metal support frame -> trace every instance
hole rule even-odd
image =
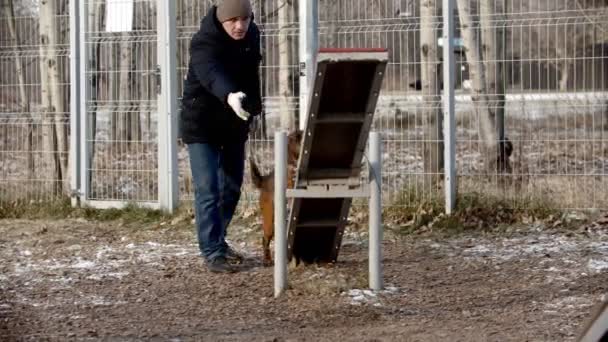
[[[382,202],[381,195],[382,191],[381,186],[382,182],[381,175],[382,165],[381,138],[379,132],[371,132],[369,139],[369,197],[369,270],[369,287],[373,290],[380,290],[383,288],[382,271],[382,261],[381,246],[383,238],[382,221]]]
[[[285,131],[279,131],[275,133],[275,173],[274,212],[275,247],[274,268],[274,293],[275,297],[279,296],[285,291],[287,284],[287,236],[286,213],[287,164],[287,135]]]
[[[80,2],[77,6],[78,19],[77,20],[79,27],[76,44],[79,48],[80,62],[78,66],[79,72],[72,78],[81,78],[78,83],[79,89],[79,98],[72,94],[72,98],[79,102],[76,114],[79,118],[78,122],[81,128],[78,135],[74,137],[80,147],[78,153],[80,158],[75,158],[79,163],[74,167],[79,170],[78,175],[79,180],[77,193],[80,198],[80,205],[86,203],[89,194],[90,184],[89,174],[91,162],[90,140],[91,140],[90,124],[88,120],[88,111],[87,102],[90,96],[91,88],[91,78],[87,72],[87,68],[90,60],[90,50],[86,43],[86,33],[88,25],[88,11],[89,3],[73,0],[73,2]],[[75,132],[72,132],[73,137]]]
[[[300,130],[304,130],[306,126],[306,121],[309,105],[309,90],[314,79],[314,69],[316,64],[315,60],[318,48],[318,1],[299,1],[299,43],[300,83],[299,104],[299,126]]]
[[[369,139],[369,185],[356,188],[331,184],[323,186],[316,185],[301,189],[287,189],[287,134],[283,131],[275,132],[275,167],[274,219],[275,241],[274,272],[274,297],[278,297],[287,289],[287,217],[286,212],[287,198],[344,198],[369,197],[369,287],[373,290],[379,290],[383,288],[382,256],[381,249],[383,237],[382,220],[382,182],[381,178],[382,168],[381,135],[377,132],[371,132]]]
[[[161,87],[158,106],[158,197],[160,209],[171,213],[177,208],[179,196],[178,191],[178,181],[177,148],[176,144],[177,138],[177,75],[175,71],[177,67],[176,18],[176,1],[157,0],[158,17],[158,63],[160,71]]]
[[[80,149],[82,145],[79,143],[78,139],[81,134],[81,119],[80,115],[81,84],[80,70],[81,72],[80,39],[80,8],[83,7],[78,0],[70,0],[69,4],[70,16],[70,90],[71,94],[70,101],[70,149],[69,153],[71,201],[72,206],[76,206],[79,204],[80,174],[80,161],[81,153]]]
[[[451,214],[455,208],[456,202],[456,176],[455,153],[455,131],[456,127],[455,118],[455,91],[454,93],[455,79],[454,36],[454,0],[443,0],[443,30],[442,34],[443,48],[443,82],[444,86],[443,101],[443,110],[444,156],[445,208],[446,214]]]

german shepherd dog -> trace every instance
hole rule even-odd
[[[263,252],[263,264],[269,267],[272,263],[272,259],[270,251],[270,243],[274,235],[274,171],[266,175],[262,175],[252,156],[249,158],[252,182],[256,188],[260,190],[259,197],[259,205],[262,216],[263,238],[262,242]],[[288,135],[287,161],[287,187],[291,189],[294,185],[295,175],[302,137],[302,132],[298,130],[293,132]]]

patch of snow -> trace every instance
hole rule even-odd
[[[587,268],[598,273],[605,270],[608,270],[608,260],[602,260],[590,259],[587,265]]]
[[[58,278],[53,278],[49,279],[49,281],[64,284],[68,284],[74,282],[74,279],[70,277],[60,277]]]
[[[350,298],[350,304],[355,305],[370,304],[376,307],[382,306],[381,299],[377,294],[387,295],[394,294],[398,292],[398,288],[391,286],[387,286],[384,290],[380,291],[374,291],[367,289],[352,289],[346,292],[344,292],[340,295]]]
[[[387,286],[383,292],[386,293],[388,293],[393,294],[398,292],[400,290],[397,287],[393,286]]]
[[[96,263],[92,261],[86,260],[84,260],[80,258],[78,258],[78,260],[76,263],[71,265],[70,267],[76,269],[92,269],[96,267]]]
[[[99,281],[105,278],[112,278],[121,279],[130,274],[129,272],[107,272],[109,273],[98,274],[94,274],[87,277],[87,279],[95,280]]]
[[[589,297],[577,296],[569,296],[567,297],[559,298],[549,303],[545,303],[545,307],[550,311],[554,310],[559,312],[560,309],[567,309],[582,308],[591,306],[595,304],[593,300]]]
[[[115,252],[114,249],[108,246],[103,246],[99,248],[96,254],[96,259],[100,260],[102,259],[108,254]]]
[[[503,262],[516,261],[523,259],[534,259],[535,263],[531,264],[531,270],[546,273],[545,283],[550,283],[554,282],[565,283],[571,282],[590,273],[606,272],[608,268],[608,240],[603,238],[599,240],[582,239],[581,237],[541,233],[540,235],[498,239],[476,238],[465,238],[454,240],[444,244],[428,241],[428,246],[437,251],[453,257],[463,257],[468,260],[486,263],[488,259],[499,265]]]
[[[469,258],[488,257],[500,261],[507,261],[522,257],[527,257],[535,255],[544,256],[567,255],[573,253],[577,253],[583,250],[589,250],[593,252],[608,256],[608,241],[592,242],[564,236],[557,236],[544,234],[536,237],[512,238],[495,241],[490,241],[485,239],[463,240],[458,240],[446,245],[435,243],[429,244],[430,248],[447,250],[448,253],[460,250],[462,255]],[[474,246],[463,248],[459,246],[465,244],[469,245],[474,242]],[[568,259],[568,263],[574,263],[572,260]]]
[[[71,301],[71,304],[76,305],[87,305],[102,306],[123,305],[128,303],[125,301],[112,301],[100,296],[96,295],[85,295],[81,293],[79,298]]]
[[[466,253],[468,253],[476,255],[480,255],[485,256],[492,253],[490,247],[482,245],[478,245],[473,247],[467,248]]]

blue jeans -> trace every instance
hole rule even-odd
[[[230,146],[221,146],[203,143],[188,144],[189,156],[195,194],[194,208],[196,225],[199,247],[204,258],[209,261],[226,254],[227,244],[225,240],[227,228],[235,212],[240,196],[244,170],[244,144],[237,144]]]

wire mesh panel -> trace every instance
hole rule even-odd
[[[297,2],[289,1],[257,1],[252,1],[255,21],[261,32],[262,53],[263,58],[260,70],[263,101],[263,114],[252,133],[248,142],[247,153],[253,156],[263,173],[269,173],[273,165],[272,146],[273,132],[279,127],[282,113],[289,113],[283,116],[295,120],[298,110],[298,65],[297,44],[298,24],[296,18]],[[189,60],[189,47],[192,36],[199,28],[201,21],[215,1],[191,0],[179,0],[177,4],[178,48],[179,79],[183,80],[186,74]],[[187,149],[181,145],[178,151],[180,199],[191,200],[193,196]],[[242,198],[245,201],[254,201],[256,192],[249,181],[249,168],[246,172]],[[178,92],[182,93],[182,83]]]
[[[384,205],[412,205],[417,201],[437,194],[441,183],[441,163],[442,157],[441,130],[440,65],[438,39],[440,35],[441,15],[440,1],[392,1],[328,0],[319,2],[319,47],[358,48],[380,47],[389,49],[389,62],[383,87],[378,102],[374,130],[381,132],[383,136],[384,165],[383,170]]]
[[[605,1],[593,0],[534,1],[522,0],[457,0],[460,24],[459,39],[466,61],[460,76],[468,86],[457,99],[457,155],[460,192],[476,191],[504,196],[525,205],[529,199],[550,201],[554,205],[565,208],[604,208],[608,205],[607,184],[607,136],[608,24],[608,5]]]
[[[178,64],[178,94],[183,94],[183,81],[187,75],[187,71],[190,55],[190,40],[199,27],[202,19],[212,5],[214,1],[196,0],[177,0],[177,16]],[[188,152],[186,147],[181,142],[178,151],[179,187],[180,200],[189,200],[193,199],[193,191]]]
[[[390,52],[390,61],[384,86],[380,98],[375,129],[385,132],[385,153],[395,158],[387,159],[387,171],[384,182],[387,203],[392,203],[401,197],[402,192],[410,188],[422,195],[436,190],[437,186],[429,182],[424,187],[425,172],[439,175],[438,171],[424,171],[422,152],[426,144],[423,124],[431,111],[439,109],[439,98],[435,96],[425,96],[417,87],[420,83],[420,55],[418,45],[419,18],[416,13],[418,7],[414,1],[319,1],[319,46],[340,48],[387,47]],[[296,120],[298,111],[299,76],[298,55],[298,1],[253,1],[256,20],[262,32],[263,48],[262,82],[264,101],[265,129],[257,130],[250,142],[250,152],[255,154],[264,171],[270,171],[272,164],[271,134],[283,121]],[[184,0],[178,4],[178,23],[180,34],[180,58],[182,79],[187,65],[189,39],[198,27],[200,20],[213,1]],[[191,198],[186,150],[182,149],[180,156],[182,199]],[[251,198],[252,190],[246,183],[245,198]],[[293,122],[286,122],[283,126],[293,127]],[[432,32],[438,32],[435,24]],[[438,23],[441,17],[436,17]]]
[[[456,0],[455,60],[456,66],[457,169],[459,193],[480,192],[516,200],[542,197],[563,208],[604,208],[608,206],[606,131],[608,127],[608,3],[604,0]],[[442,110],[442,12],[440,0],[319,0],[319,47],[349,48],[382,47],[389,49],[389,64],[377,108],[374,129],[384,134],[384,205],[413,205],[423,199],[441,194],[443,169]],[[83,51],[86,122],[86,167],[87,201],[158,201],[157,50],[157,12],[155,0],[88,0],[81,3],[86,14]],[[68,161],[69,55],[69,17],[67,0],[23,1],[0,1],[0,202],[17,199],[42,200],[70,194]],[[265,125],[254,132],[247,150],[267,173],[272,165],[271,135],[278,126],[295,127],[299,110],[298,1],[278,0],[269,1],[253,0],[255,19],[262,32],[262,79]],[[179,79],[183,79],[189,57],[189,42],[213,0],[178,0],[177,4]],[[192,199],[186,148],[179,146],[180,199]],[[243,199],[253,199],[255,191],[246,183]]]
[[[47,1],[39,5],[32,1],[1,1],[0,6],[0,205],[18,200],[37,201],[47,201],[58,197],[69,190],[68,162],[69,96],[69,20],[67,2],[57,1]]]
[[[86,24],[84,30],[85,68],[86,106],[86,145],[88,157],[86,171],[89,183],[87,201],[155,202],[158,198],[157,87],[157,41],[156,0],[126,0],[110,1],[84,1]]]

